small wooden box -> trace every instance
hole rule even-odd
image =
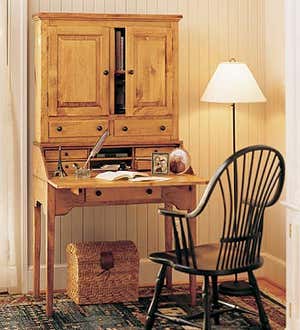
[[[67,293],[72,300],[78,304],[85,304],[108,303],[136,301],[138,298],[138,285],[139,263],[139,258],[137,249],[133,242],[129,241],[111,241],[107,242],[72,243],[67,245]]]

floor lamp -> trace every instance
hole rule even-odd
[[[254,77],[246,64],[238,62],[234,59],[229,60],[231,61],[220,63],[218,66],[214,74],[210,80],[201,98],[201,101],[213,103],[227,103],[231,104],[232,110],[232,145],[233,153],[236,153],[236,117],[235,113],[236,107],[236,103],[250,103],[265,102],[266,99],[259,87]],[[234,281],[224,282],[220,285],[220,291],[229,294],[245,294],[249,289],[249,284],[243,281],[237,281],[237,275]]]

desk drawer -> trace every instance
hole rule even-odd
[[[167,147],[155,147],[137,148],[135,150],[135,154],[136,158],[152,158],[152,153],[156,152],[165,153],[170,153],[173,149],[174,151],[175,147],[169,147],[165,146]]]
[[[61,154],[62,156],[62,160],[77,159],[87,159],[87,155],[88,153],[86,149],[63,149]],[[45,152],[45,156],[46,160],[58,161],[58,150],[46,150]]]
[[[51,119],[49,122],[49,138],[59,138],[82,137],[97,137],[102,135],[104,131],[108,126],[108,121],[106,120],[87,119],[77,120],[66,120]]]
[[[138,203],[146,203],[152,201],[159,201],[161,198],[161,187],[141,187],[137,188],[120,188],[116,189],[104,188],[103,189],[99,188],[87,189],[86,192],[86,203],[93,203],[100,202],[114,204],[112,203],[126,204],[130,202],[131,204]]]
[[[135,163],[135,170],[140,171],[146,170],[147,171],[151,171],[151,167],[152,161],[150,160],[144,159],[140,159],[142,160],[136,160]]]
[[[172,119],[151,119],[153,120],[147,119],[120,119],[115,121],[114,126],[114,132],[115,136],[121,137],[130,136],[172,136]]]

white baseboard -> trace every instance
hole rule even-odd
[[[159,269],[159,265],[154,263],[149,260],[145,258],[140,260],[140,265],[139,284],[140,286],[153,285],[155,282],[157,273]],[[57,290],[66,289],[66,271],[67,269],[66,264],[56,264],[54,267],[55,271],[54,280],[54,289]],[[174,283],[181,283],[188,282],[188,275],[174,271],[173,280]],[[41,269],[41,290],[45,290],[46,286],[46,266],[42,264]],[[33,268],[31,265],[28,270],[28,290],[31,291],[33,290]]]
[[[255,275],[268,279],[279,286],[283,288],[285,287],[285,263],[284,261],[269,254],[263,252],[264,262],[265,260],[264,266],[257,271]],[[141,259],[140,264],[139,285],[142,286],[148,285],[152,285],[155,283],[156,277],[159,267],[159,265],[154,263],[147,259]],[[66,264],[56,264],[55,267],[54,288],[57,290],[66,289]],[[173,283],[188,283],[188,275],[174,271],[173,278]],[[41,268],[41,290],[45,290],[46,278],[46,267],[44,264]],[[33,275],[33,270],[31,265],[28,271],[28,275],[29,291],[32,291]]]

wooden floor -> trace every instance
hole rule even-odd
[[[285,304],[286,298],[286,294],[285,290],[277,286],[266,279],[262,278],[258,278],[258,283],[260,290],[270,293],[272,295],[280,301]]]

